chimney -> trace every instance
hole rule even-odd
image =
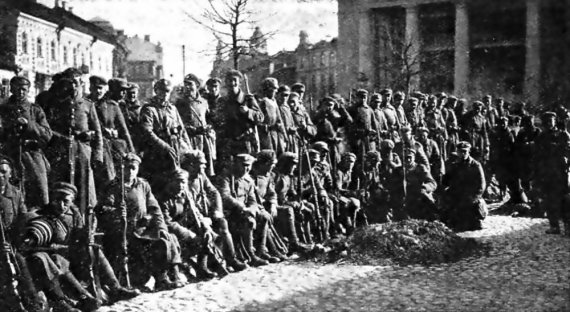
[[[60,0],[55,0],[55,3],[54,7],[60,7]]]
[[[73,8],[71,5],[68,9],[68,12],[73,13]]]
[[[149,36],[148,34],[144,36],[144,41],[150,42],[150,34]]]
[[[117,30],[117,36],[124,36],[124,30]]]
[[[67,8],[67,1],[62,1],[62,6],[61,4],[62,9],[66,10]]]

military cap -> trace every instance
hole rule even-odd
[[[188,83],[192,81],[194,81],[199,88],[201,84],[201,80],[195,75],[191,73],[185,76],[183,81],[184,83]]]
[[[107,83],[108,83],[106,79],[100,76],[94,75],[93,75],[89,77],[89,81],[90,85],[96,86],[107,85]]]
[[[497,102],[504,102],[504,98],[502,97],[498,97],[494,100]]]
[[[68,68],[62,72],[62,76],[73,79],[76,77],[79,77],[83,75],[83,72],[76,68],[72,67],[71,67],[69,68]]]
[[[460,150],[470,150],[471,148],[471,144],[469,142],[465,141],[461,141],[457,143],[457,149]]]
[[[327,143],[322,141],[318,141],[314,143],[313,142],[312,148],[320,152],[329,152],[329,148]]]
[[[296,99],[300,99],[300,97],[299,93],[295,92],[291,92],[289,96],[289,100]]]
[[[71,195],[75,196],[77,193],[77,188],[73,185],[69,183],[65,182],[55,182],[52,187],[52,191],[55,193],[62,193],[67,195]]]
[[[395,91],[394,98],[400,98],[404,99],[405,97],[405,96],[404,92],[401,91],[397,91],[396,93]]]
[[[380,94],[378,93],[373,93],[370,98],[371,101],[381,101],[382,98]]]
[[[359,89],[356,91],[356,95],[358,96],[362,96],[360,97],[366,96],[368,95],[368,91],[364,89]]]
[[[353,162],[356,161],[356,156],[355,154],[350,152],[347,152],[342,155],[342,159],[347,160],[349,160]]]
[[[480,101],[475,101],[473,104],[474,107],[480,107],[484,106],[484,103]]]
[[[131,162],[140,164],[141,162],[141,158],[137,155],[134,153],[131,152],[124,155],[123,160],[125,163],[131,163]]]
[[[305,85],[301,83],[296,83],[291,86],[291,90],[294,92],[300,93],[304,93],[306,89]]]
[[[243,153],[241,154],[237,154],[234,159],[235,162],[237,163],[250,164],[251,166],[256,159],[256,158],[247,153]]]
[[[13,163],[11,159],[7,156],[2,154],[0,154],[0,165],[5,164],[9,165],[12,169],[13,166]]]
[[[127,90],[130,90],[128,91],[132,90],[139,89],[139,85],[135,83],[131,82],[128,82],[128,85]]]
[[[412,130],[410,126],[406,124],[407,125],[402,126],[400,130],[402,134],[403,133],[408,133],[412,131],[410,130]]]
[[[426,96],[426,95],[419,91],[416,91],[412,93],[411,96],[412,97],[420,99],[424,99]]]
[[[332,94],[331,93],[331,97],[338,103],[336,104],[344,104],[345,102],[345,101],[340,94],[336,93]]]
[[[413,102],[418,103],[419,101],[419,99],[415,97],[410,97],[408,100],[408,102]]]
[[[507,122],[508,124],[509,118],[505,116],[503,116],[499,118],[501,119],[499,120]]]
[[[321,155],[320,151],[319,151],[315,149],[311,148],[312,149],[308,149],[307,152],[309,156],[309,157],[314,156],[319,156]]]
[[[414,157],[417,151],[413,148],[405,148],[404,154],[407,155],[414,155]]]
[[[112,90],[118,90],[116,91],[125,90],[129,88],[128,84],[126,80],[122,78],[113,78],[108,81],[109,89]]]
[[[25,86],[30,86],[30,82],[26,77],[20,76],[14,76],[10,81],[10,85]]]
[[[298,163],[298,157],[296,153],[290,152],[283,152],[279,157],[279,162],[282,163]]]
[[[433,95],[429,95],[428,94],[427,99],[435,102],[437,100],[437,96]]]
[[[225,79],[227,79],[235,77],[239,78],[240,80],[244,78],[243,74],[239,71],[237,70],[233,70],[233,69],[229,71],[228,71],[225,76]]]
[[[521,121],[522,120],[521,116],[515,115],[516,116],[512,116],[512,119],[513,123],[517,123]]]
[[[321,105],[328,104],[336,105],[337,103],[335,99],[330,96],[325,96],[325,97],[321,99],[320,103]]]
[[[281,93],[284,92],[291,92],[291,90],[289,86],[285,85],[281,85],[278,89],[277,91]]]
[[[384,96],[388,95],[392,95],[393,92],[392,89],[388,88],[386,88],[382,90],[381,89],[380,94]]]
[[[449,96],[444,92],[440,92],[436,94],[436,97],[441,98],[446,98]]]
[[[266,78],[265,78],[262,83],[262,88],[265,89],[270,89],[270,88],[274,89],[278,89],[279,86],[278,83],[277,79],[270,77]]]
[[[546,120],[550,118],[552,118],[556,119],[557,117],[556,113],[555,113],[551,111],[546,111],[548,112],[543,113],[541,117],[542,117],[542,120]]]
[[[418,134],[419,133],[424,132],[428,133],[430,132],[428,128],[423,126],[419,127],[417,129]]]
[[[277,161],[276,155],[275,151],[274,151],[270,149],[264,149],[257,153],[256,158],[256,162],[265,163],[276,163]]]
[[[376,151],[370,150],[372,151],[368,151],[365,156],[367,160],[369,160],[378,161],[380,158],[380,154]]]
[[[62,78],[63,74],[64,73],[59,72],[57,73],[55,73],[51,78],[52,82],[55,82]]]
[[[190,152],[186,153],[181,156],[181,160],[180,162],[183,167],[190,166],[196,164],[207,164],[207,161],[205,155],[202,151],[199,150],[195,150]]]
[[[209,78],[206,82],[206,86],[210,86],[215,84],[218,83],[216,84],[221,84],[222,82],[219,78],[215,77],[211,78]]]
[[[492,97],[492,96],[488,94],[484,96],[483,95],[483,99],[491,99]]]
[[[172,90],[172,84],[169,80],[165,79],[159,79],[154,85],[154,89],[157,90],[157,89],[162,90]]]
[[[448,98],[448,102],[454,102],[458,101],[458,98],[456,96],[450,95]]]
[[[189,176],[188,172],[179,167],[177,167],[173,169],[169,176],[172,178],[171,183],[177,182],[183,180],[187,180]]]
[[[464,104],[468,103],[467,102],[467,99],[465,98],[461,98],[457,101]]]
[[[391,150],[393,149],[395,145],[393,141],[389,139],[384,139],[386,140],[381,141],[380,145],[380,149],[383,150]]]

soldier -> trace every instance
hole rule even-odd
[[[406,118],[408,121],[412,129],[416,129],[421,126],[422,126],[423,122],[423,116],[421,116],[420,111],[418,108],[419,104],[419,100],[416,98],[412,97],[408,99],[408,106],[406,112]]]
[[[401,126],[408,125],[408,121],[407,121],[405,112],[403,106],[403,104],[405,100],[405,94],[401,91],[397,91],[394,95],[393,105],[396,111],[396,116],[398,120],[398,122]]]
[[[139,88],[138,84],[134,83],[128,83],[127,91],[126,96],[124,101],[119,103],[127,128],[132,140],[133,146],[136,152],[140,152],[141,146],[141,141],[140,134],[141,130],[140,125],[140,115],[142,106],[138,98],[139,94]]]
[[[121,110],[120,105],[124,103],[124,99],[128,85],[124,79],[117,78],[108,81],[109,91],[104,96],[100,96],[100,92],[102,88],[101,84],[105,83],[103,78],[96,76],[90,76],[90,83],[91,94],[88,98],[95,104],[103,136],[103,155],[104,167],[97,171],[95,175],[97,187],[102,188],[115,178],[116,172],[120,169],[120,165],[122,158],[126,153],[134,151],[134,147]]]
[[[297,168],[298,160],[297,154],[286,152],[280,156],[276,165],[275,189],[277,196],[277,213],[276,224],[281,233],[284,233],[288,240],[288,249],[290,253],[295,252],[305,252],[309,251],[310,247],[300,243],[298,232],[303,240],[307,241],[306,235],[310,235],[310,226],[305,225],[312,219],[312,205],[303,202],[299,199],[295,183],[295,173]],[[308,227],[309,231],[305,231]]]
[[[482,221],[487,215],[486,203],[482,197],[486,186],[482,165],[476,160],[470,156],[471,144],[462,140],[457,147],[457,158],[446,165],[447,170],[442,182],[443,184],[445,205],[444,220],[451,228],[457,231],[465,231],[478,230],[482,228]]]
[[[443,117],[442,111],[437,106],[437,98],[433,95],[428,98],[427,108],[424,114],[424,119],[426,126],[430,131],[431,136],[437,143],[440,149],[441,154],[443,159],[447,159],[446,152],[446,145],[448,136],[446,123]]]
[[[271,263],[282,261],[288,259],[286,255],[288,252],[286,247],[274,225],[274,218],[277,218],[278,212],[277,208],[278,202],[275,188],[274,175],[273,170],[277,162],[276,153],[272,150],[261,150],[257,155],[257,159],[253,165],[252,171],[251,175],[256,186],[256,196],[259,206],[258,214],[263,218],[268,220],[268,230],[265,238],[261,235],[264,233],[257,233],[258,240],[256,248],[257,248],[259,257],[263,258]]]
[[[262,83],[262,93],[259,99],[259,106],[264,115],[264,121],[256,127],[259,129],[260,149],[270,149],[275,151],[279,155],[286,150],[286,143],[283,138],[285,131],[281,117],[280,111],[275,98],[278,87],[278,83],[276,79],[271,77],[265,79]]]
[[[386,117],[386,121],[389,133],[387,137],[396,143],[400,141],[399,131],[402,125],[399,122],[398,116],[395,107],[391,103],[392,93],[392,89],[385,89],[381,91],[382,98],[382,102],[381,107],[385,117]]]
[[[445,106],[441,111],[443,119],[445,123],[447,132],[447,139],[446,146],[447,150],[445,155],[449,155],[454,152],[455,152],[455,148],[459,140],[459,130],[460,130],[457,118],[455,111],[457,104],[458,99],[454,96],[448,96]]]
[[[27,210],[22,193],[11,182],[13,168],[12,161],[3,155],[0,155],[0,221],[2,223],[4,239],[3,246],[0,246],[3,257],[0,264],[4,269],[1,277],[4,285],[0,290],[0,294],[3,298],[0,301],[0,308],[9,311],[22,304],[27,311],[44,311],[42,308],[42,301],[39,297],[24,257],[17,251],[15,251],[13,247],[18,237],[17,221],[27,212]],[[7,275],[7,269],[10,264],[14,264],[17,269],[15,279],[18,283],[16,288],[8,279],[12,277]],[[15,289],[10,289],[10,287],[15,287]]]
[[[488,158],[489,150],[489,143],[488,124],[486,119],[482,113],[483,103],[478,101],[473,103],[473,109],[464,116],[464,123],[462,127],[462,134],[460,138],[465,141],[470,142],[472,149],[470,155],[481,163],[484,164]]]
[[[356,93],[356,100],[355,105],[350,112],[354,121],[351,125],[351,131],[352,150],[358,155],[362,155],[371,150],[375,150],[376,148],[375,140],[377,140],[377,133],[376,129],[378,128],[373,110],[367,105],[368,91],[359,88]]]
[[[492,96],[490,95],[486,95],[482,98],[483,108],[483,113],[487,121],[488,125],[488,129],[495,129],[499,116],[496,108],[494,106],[493,108],[492,100]]]
[[[535,139],[535,179],[536,187],[540,192],[542,199],[539,207],[541,214],[545,211],[551,227],[545,232],[548,234],[560,234],[560,221],[561,217],[568,217],[562,215],[565,203],[563,201],[564,196],[568,191],[568,174],[566,160],[568,154],[570,142],[567,132],[556,129],[557,115],[553,112],[547,112],[542,115],[543,130]],[[567,226],[570,220],[564,220]]]
[[[437,144],[433,139],[429,138],[429,130],[425,127],[421,127],[417,129],[418,135],[418,142],[421,143],[428,159],[431,170],[431,174],[434,179],[440,184],[442,180],[441,180],[445,172],[445,162],[440,153],[439,148]],[[416,156],[414,155],[414,161]]]
[[[457,119],[458,125],[461,128],[465,127],[464,126],[464,118],[466,113],[467,99],[463,98],[459,98],[461,99],[458,99],[457,105],[454,110]]]
[[[296,135],[290,145],[294,148],[293,152],[298,153],[301,145],[305,146],[305,142],[313,138],[316,134],[316,128],[308,114],[302,107],[300,101],[300,97],[296,92],[292,92],[289,97],[288,102],[296,129]]]
[[[147,177],[155,192],[160,192],[164,186],[164,182],[167,178],[166,174],[174,169],[179,163],[179,159],[180,155],[191,150],[191,144],[182,120],[176,107],[167,100],[168,96],[172,89],[170,81],[162,79],[155,83],[154,90],[156,95],[150,99],[149,103],[143,106],[141,113],[141,123],[142,133],[141,138],[143,146],[143,158],[141,166],[143,170],[143,176]]]
[[[77,199],[80,203],[79,208],[83,214],[87,206],[95,207],[97,201],[92,168],[103,168],[103,150],[101,129],[95,106],[93,103],[81,97],[82,80],[80,78],[81,73],[70,70],[70,74],[59,80],[55,89],[55,93],[58,103],[52,107],[47,115],[48,122],[51,127],[53,135],[46,152],[51,168],[50,180],[54,182],[59,181],[69,181],[76,185],[78,192]]]
[[[183,259],[192,263],[191,257],[197,255],[198,264],[194,265],[198,278],[210,279],[219,275],[222,277],[229,274],[223,266],[223,257],[215,243],[217,236],[212,229],[212,220],[204,216],[195,205],[196,199],[188,189],[188,173],[182,169],[176,168],[171,174],[172,178],[164,192],[161,195],[160,202],[167,226],[170,232],[176,236],[181,243]],[[209,261],[214,264],[217,274],[209,270]],[[176,283],[182,285],[177,279],[178,274],[176,270],[174,273]]]
[[[489,160],[492,172],[494,173],[497,180],[498,181],[501,194],[501,199],[505,197],[507,192],[507,188],[513,192],[518,189],[516,183],[515,185],[514,168],[515,163],[513,160],[515,156],[513,152],[514,144],[514,135],[508,126],[508,117],[499,117],[497,127],[491,136],[490,160]]]
[[[46,114],[49,109],[49,108],[55,101],[55,92],[54,87],[56,86],[56,82],[60,79],[61,79],[63,75],[61,72],[57,72],[59,73],[56,73],[51,77],[52,83],[48,89],[48,90],[43,91],[38,94],[35,99],[35,102]]]
[[[398,208],[403,206],[403,198],[395,196],[397,188],[401,188],[403,178],[401,175],[402,162],[400,156],[394,152],[395,143],[390,140],[383,140],[380,145],[380,154],[377,152],[367,154],[367,161],[371,168],[376,168],[374,177],[367,180],[374,182],[370,186],[370,202],[368,212],[369,215],[373,214],[376,222],[389,222],[392,220],[399,220],[403,218],[402,213]]]
[[[534,125],[534,116],[530,115],[522,117],[521,129],[517,135],[514,144],[514,160],[516,168],[515,172],[518,185],[516,189],[512,191],[512,203],[523,203],[527,201],[526,197],[532,193],[532,180],[534,176],[534,162],[536,150],[534,147],[536,137],[540,134],[540,129]]]
[[[290,152],[295,150],[293,144],[295,141],[295,137],[297,133],[295,122],[292,115],[291,110],[288,104],[288,100],[291,93],[290,89],[287,85],[283,85],[278,88],[276,97],[276,101],[278,106],[280,115],[285,133],[281,135],[283,135],[283,139],[286,143],[286,148],[285,150]]]
[[[208,91],[206,98],[208,103],[208,111],[209,113],[206,117],[208,122],[212,127],[218,137],[221,130],[224,129],[223,122],[224,114],[223,110],[224,108],[220,105],[220,101],[222,97],[220,92],[221,88],[222,82],[219,78],[211,78],[206,81],[206,87]],[[214,141],[214,147],[217,147],[217,141]]]
[[[315,225],[314,230],[317,242],[328,240],[331,229],[335,228],[333,212],[333,204],[329,197],[324,184],[326,182],[322,169],[317,165],[321,160],[321,156],[320,152],[314,149],[306,149],[304,160],[300,177],[301,195],[306,201],[311,202],[314,206],[313,220]]]
[[[406,126],[401,129],[401,133],[402,141],[395,144],[394,151],[399,157],[403,158],[404,154],[404,150],[407,148],[411,148],[415,149],[417,153],[416,152],[415,158],[417,163],[425,166],[430,168],[430,163],[424,148],[422,144],[415,139],[413,135],[409,126]]]
[[[415,161],[416,150],[412,148],[407,148],[404,153],[406,158],[404,162],[405,166],[402,170],[405,170],[405,182],[403,190],[404,194],[397,192],[393,195],[397,197],[404,197],[404,213],[409,217],[415,219],[422,219],[432,221],[437,219],[437,210],[433,193],[437,189],[437,184],[431,175],[429,169],[425,165],[417,164]]]
[[[181,260],[179,251],[180,247],[178,241],[174,236],[169,234],[161,209],[151,190],[149,183],[138,175],[141,160],[135,153],[127,153],[123,159],[124,169],[124,179],[119,176],[108,185],[102,194],[101,203],[97,208],[97,212],[100,222],[100,227],[105,235],[103,241],[104,248],[108,253],[113,267],[124,276],[124,259],[126,255],[122,253],[125,242],[128,249],[128,274],[132,285],[137,288],[142,288],[147,282],[151,275],[155,278],[155,290],[175,289],[183,285],[178,281],[171,281],[167,272],[180,264]],[[126,242],[122,240],[126,237]]]
[[[193,151],[182,156],[181,161],[181,167],[188,172],[189,176],[188,183],[188,189],[190,193],[195,200],[195,206],[205,218],[211,218],[212,228],[216,233],[228,267],[231,267],[235,272],[245,270],[248,266],[237,259],[233,240],[229,230],[228,223],[223,212],[222,199],[220,194],[204,172],[207,164],[206,158],[203,152],[199,151]]]
[[[387,105],[392,105],[392,93],[393,93],[392,89],[387,88],[382,90],[381,89],[380,93],[382,97],[382,102],[380,106],[384,109],[385,108],[389,106]]]
[[[386,118],[384,114],[384,113],[380,107],[380,105],[382,101],[382,97],[381,95],[377,93],[373,93],[370,100],[370,106],[372,109],[374,113],[374,117],[376,118],[376,124],[377,126],[375,130],[376,130],[379,138],[382,134],[386,134],[388,130],[388,126]]]
[[[361,208],[361,202],[368,200],[368,194],[361,194],[359,189],[354,189],[353,187],[352,178],[354,165],[356,161],[356,155],[352,153],[344,153],[337,169],[334,173],[336,175],[334,179],[336,184],[334,187],[335,193],[337,194],[339,205],[339,215],[337,219],[338,223],[343,225],[347,230],[346,234],[350,235],[354,230],[358,224],[364,225],[368,225],[367,216]]]
[[[306,89],[305,85],[299,82],[294,84],[291,87],[291,92],[297,93],[299,96],[299,103],[302,110],[305,111],[306,109],[304,100],[304,96]]]
[[[215,175],[214,168],[214,163],[217,157],[215,142],[216,135],[212,125],[207,123],[207,118],[210,114],[209,106],[205,99],[200,96],[198,92],[200,85],[200,81],[194,74],[188,74],[184,79],[183,95],[176,101],[175,105],[179,112],[189,137],[192,148],[203,152],[207,160],[206,174],[209,176]]]
[[[258,219],[258,204],[256,198],[256,189],[255,184],[249,173],[255,158],[248,154],[238,154],[235,158],[230,172],[221,178],[219,187],[224,205],[224,214],[228,217],[229,227],[237,247],[238,257],[249,262],[253,266],[258,266],[267,265],[268,261],[257,256],[254,246],[254,230],[258,233],[267,233],[268,220],[264,220],[262,214]]]
[[[71,183],[59,182],[54,184],[49,203],[36,212],[29,213],[22,220],[20,231],[20,248],[26,256],[29,267],[39,289],[43,291],[56,311],[78,311],[71,307],[71,303],[66,295],[78,294],[76,308],[85,311],[94,311],[101,305],[101,301],[92,296],[82,285],[78,280],[90,280],[89,273],[98,274],[101,285],[107,288],[110,302],[132,298],[141,293],[137,290],[130,290],[121,286],[101,248],[88,241],[89,237],[84,226],[83,217],[73,203],[77,190]],[[64,294],[59,284],[65,284],[74,291]],[[94,258],[90,266],[86,263],[90,257]],[[97,281],[89,281],[98,284]],[[91,291],[100,291],[96,289]]]
[[[12,96],[0,106],[0,134],[1,152],[17,162],[16,169],[19,173],[20,189],[25,196],[26,204],[34,206],[47,204],[49,201],[48,184],[49,164],[43,151],[52,137],[52,132],[41,107],[27,100],[30,84],[29,80],[23,77],[15,76],[10,81]]]
[[[334,109],[336,102],[333,98],[327,96],[321,100],[315,119],[315,124],[317,128],[317,134],[315,138],[316,140],[325,142],[328,146],[327,149],[331,150],[330,157],[330,164],[332,168],[336,168],[341,156],[340,152],[341,148],[342,138],[337,136],[337,131],[338,127],[335,127],[337,120],[341,118],[340,114]]]

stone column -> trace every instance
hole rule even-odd
[[[420,84],[420,35],[418,25],[419,22],[418,17],[418,7],[415,5],[406,7],[406,17],[404,51],[406,52],[407,66],[405,70],[410,72],[406,73],[411,75],[409,86],[409,91],[419,90]]]
[[[460,2],[456,4],[455,25],[455,45],[454,68],[454,92],[456,96],[461,97],[465,96],[468,92],[469,70],[469,55],[470,51],[469,42],[469,20],[467,6],[465,2]]]
[[[358,72],[357,79],[364,78],[369,79],[366,81],[358,82],[360,88],[370,88],[374,76],[373,59],[373,48],[372,13],[369,9],[364,6],[361,7],[358,15],[359,19],[358,46],[359,50],[358,59]]]
[[[536,107],[539,103],[540,95],[540,26],[540,20],[539,16],[540,10],[540,0],[526,0],[526,35],[525,46],[526,50],[525,65],[524,95],[530,106]]]

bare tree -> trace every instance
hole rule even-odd
[[[419,78],[420,72],[420,54],[417,48],[419,45],[415,38],[404,39],[402,38],[396,38],[387,28],[383,28],[381,37],[387,44],[386,54],[387,53],[391,54],[386,58],[389,61],[379,64],[380,69],[388,72],[389,76],[392,77],[391,85],[400,88],[404,88],[408,94],[412,87],[412,81],[417,78]]]
[[[224,58],[230,57],[233,61],[233,65],[234,69],[239,69],[239,62],[241,57],[247,55],[252,55],[258,47],[266,45],[268,39],[272,37],[275,33],[274,31],[263,34],[260,32],[255,32],[253,37],[249,31],[246,35],[245,29],[252,29],[260,21],[253,18],[262,14],[251,9],[251,0],[207,0],[208,5],[199,16],[195,16],[190,13],[186,12],[190,19],[212,32],[219,43],[216,52]]]

